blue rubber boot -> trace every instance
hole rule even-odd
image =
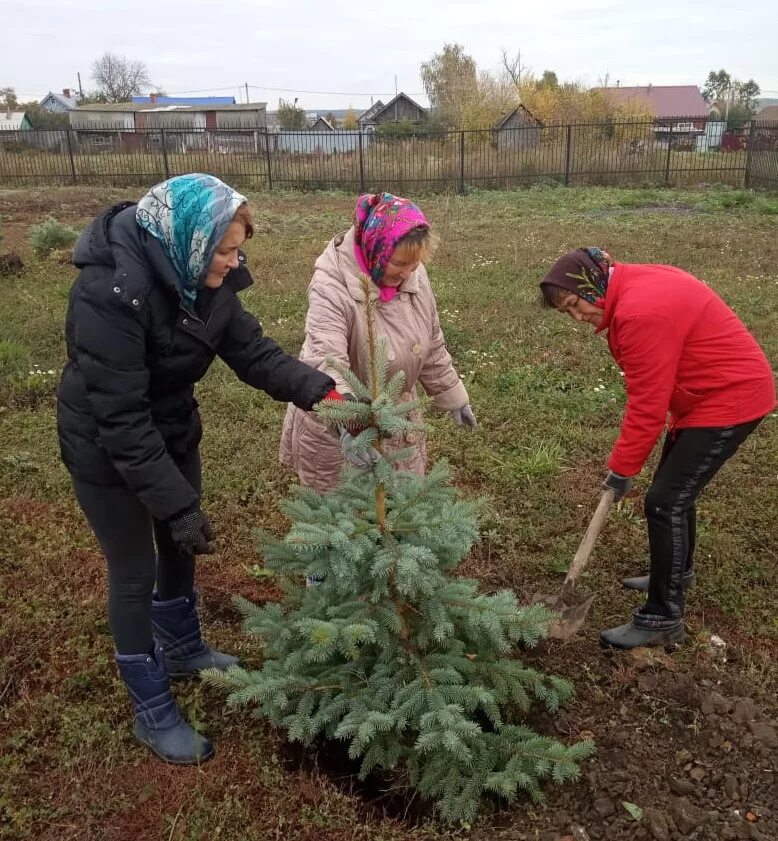
[[[213,668],[224,671],[240,663],[236,657],[215,650],[202,640],[201,630],[196,608],[197,602],[197,593],[193,592],[191,596],[162,601],[155,595],[152,602],[152,620],[154,635],[164,650],[168,673],[171,678],[193,677],[205,668]]]
[[[182,765],[198,765],[213,756],[214,750],[212,744],[183,720],[170,690],[170,684],[161,647],[155,644],[154,654],[126,655],[115,654],[115,659],[134,706],[135,719],[134,736],[160,758],[170,763]]]

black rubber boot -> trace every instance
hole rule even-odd
[[[648,592],[649,582],[649,575],[645,575],[622,579],[622,584],[624,588],[642,592]],[[691,571],[682,576],[681,586],[684,591],[695,585],[696,579],[695,572]]]
[[[654,647],[663,646],[670,647],[682,644],[686,636],[682,617],[678,619],[642,613],[641,609],[637,609],[634,613],[631,622],[609,629],[600,632],[600,642],[604,646],[622,649],[630,649],[640,647]]]
[[[161,602],[155,595],[152,604],[152,619],[154,634],[164,650],[168,673],[171,678],[195,677],[202,669],[213,668],[224,671],[239,663],[236,657],[213,649],[202,639],[201,630],[196,608],[198,594],[194,591],[191,596]]]
[[[182,765],[198,765],[213,756],[214,750],[212,744],[183,720],[170,690],[170,685],[162,649],[157,644],[152,655],[115,655],[115,659],[134,706],[135,719],[134,736],[160,758],[170,763]]]

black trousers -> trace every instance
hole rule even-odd
[[[192,554],[179,551],[172,541],[167,523],[152,518],[148,510],[136,495],[124,486],[100,486],[73,479],[75,495],[106,557],[108,572],[108,610],[109,624],[117,652],[121,654],[137,654],[151,652],[153,644],[151,616],[152,597],[155,586],[160,599],[165,600],[191,595],[194,584],[195,559]],[[177,466],[199,495],[201,491],[201,463],[198,451]]]
[[[681,586],[682,575],[692,570],[696,536],[696,501],[702,491],[728,459],[733,456],[741,444],[758,426],[762,419],[736,426],[716,428],[687,428],[667,433],[659,464],[645,498],[645,513],[647,520],[651,562],[648,599],[642,613],[680,619],[684,612],[684,592]]]

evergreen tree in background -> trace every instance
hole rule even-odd
[[[433,800],[444,821],[472,820],[485,793],[512,800],[522,791],[538,801],[544,779],[561,783],[579,776],[578,762],[594,752],[590,741],[567,746],[521,725],[521,717],[536,701],[553,713],[573,692],[565,680],[530,669],[510,655],[517,644],[534,646],[546,633],[552,614],[539,604],[520,608],[512,591],[481,594],[476,581],[453,576],[479,535],[474,504],[458,499],[445,464],[438,463],[425,478],[393,470],[393,464],[408,456],[408,451],[383,454],[382,439],[398,431],[416,427],[406,417],[415,404],[396,404],[405,386],[402,372],[388,380],[388,346],[374,337],[371,308],[367,311],[371,372],[365,385],[348,369],[339,370],[360,402],[322,402],[318,413],[334,426],[358,423],[365,430],[355,437],[355,449],[376,448],[381,455],[373,471],[345,469],[340,487],[325,497],[304,488],[284,507],[293,524],[284,539],[265,541],[266,566],[287,581],[287,602],[259,606],[237,598],[247,632],[263,639],[265,660],[257,672],[234,667],[227,674],[209,672],[206,679],[229,690],[229,704],[256,704],[259,714],[286,731],[288,740],[310,744],[319,737],[348,741],[350,758],[361,760],[361,779],[377,768],[403,774],[425,799]],[[323,576],[322,584],[308,588],[301,585],[306,576]]]

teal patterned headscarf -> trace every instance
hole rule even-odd
[[[137,223],[159,241],[178,274],[182,298],[187,306],[193,306],[198,292],[206,277],[214,252],[238,209],[246,201],[245,197],[215,177],[207,174],[194,173],[171,178],[153,187],[139,202],[136,213]]]

